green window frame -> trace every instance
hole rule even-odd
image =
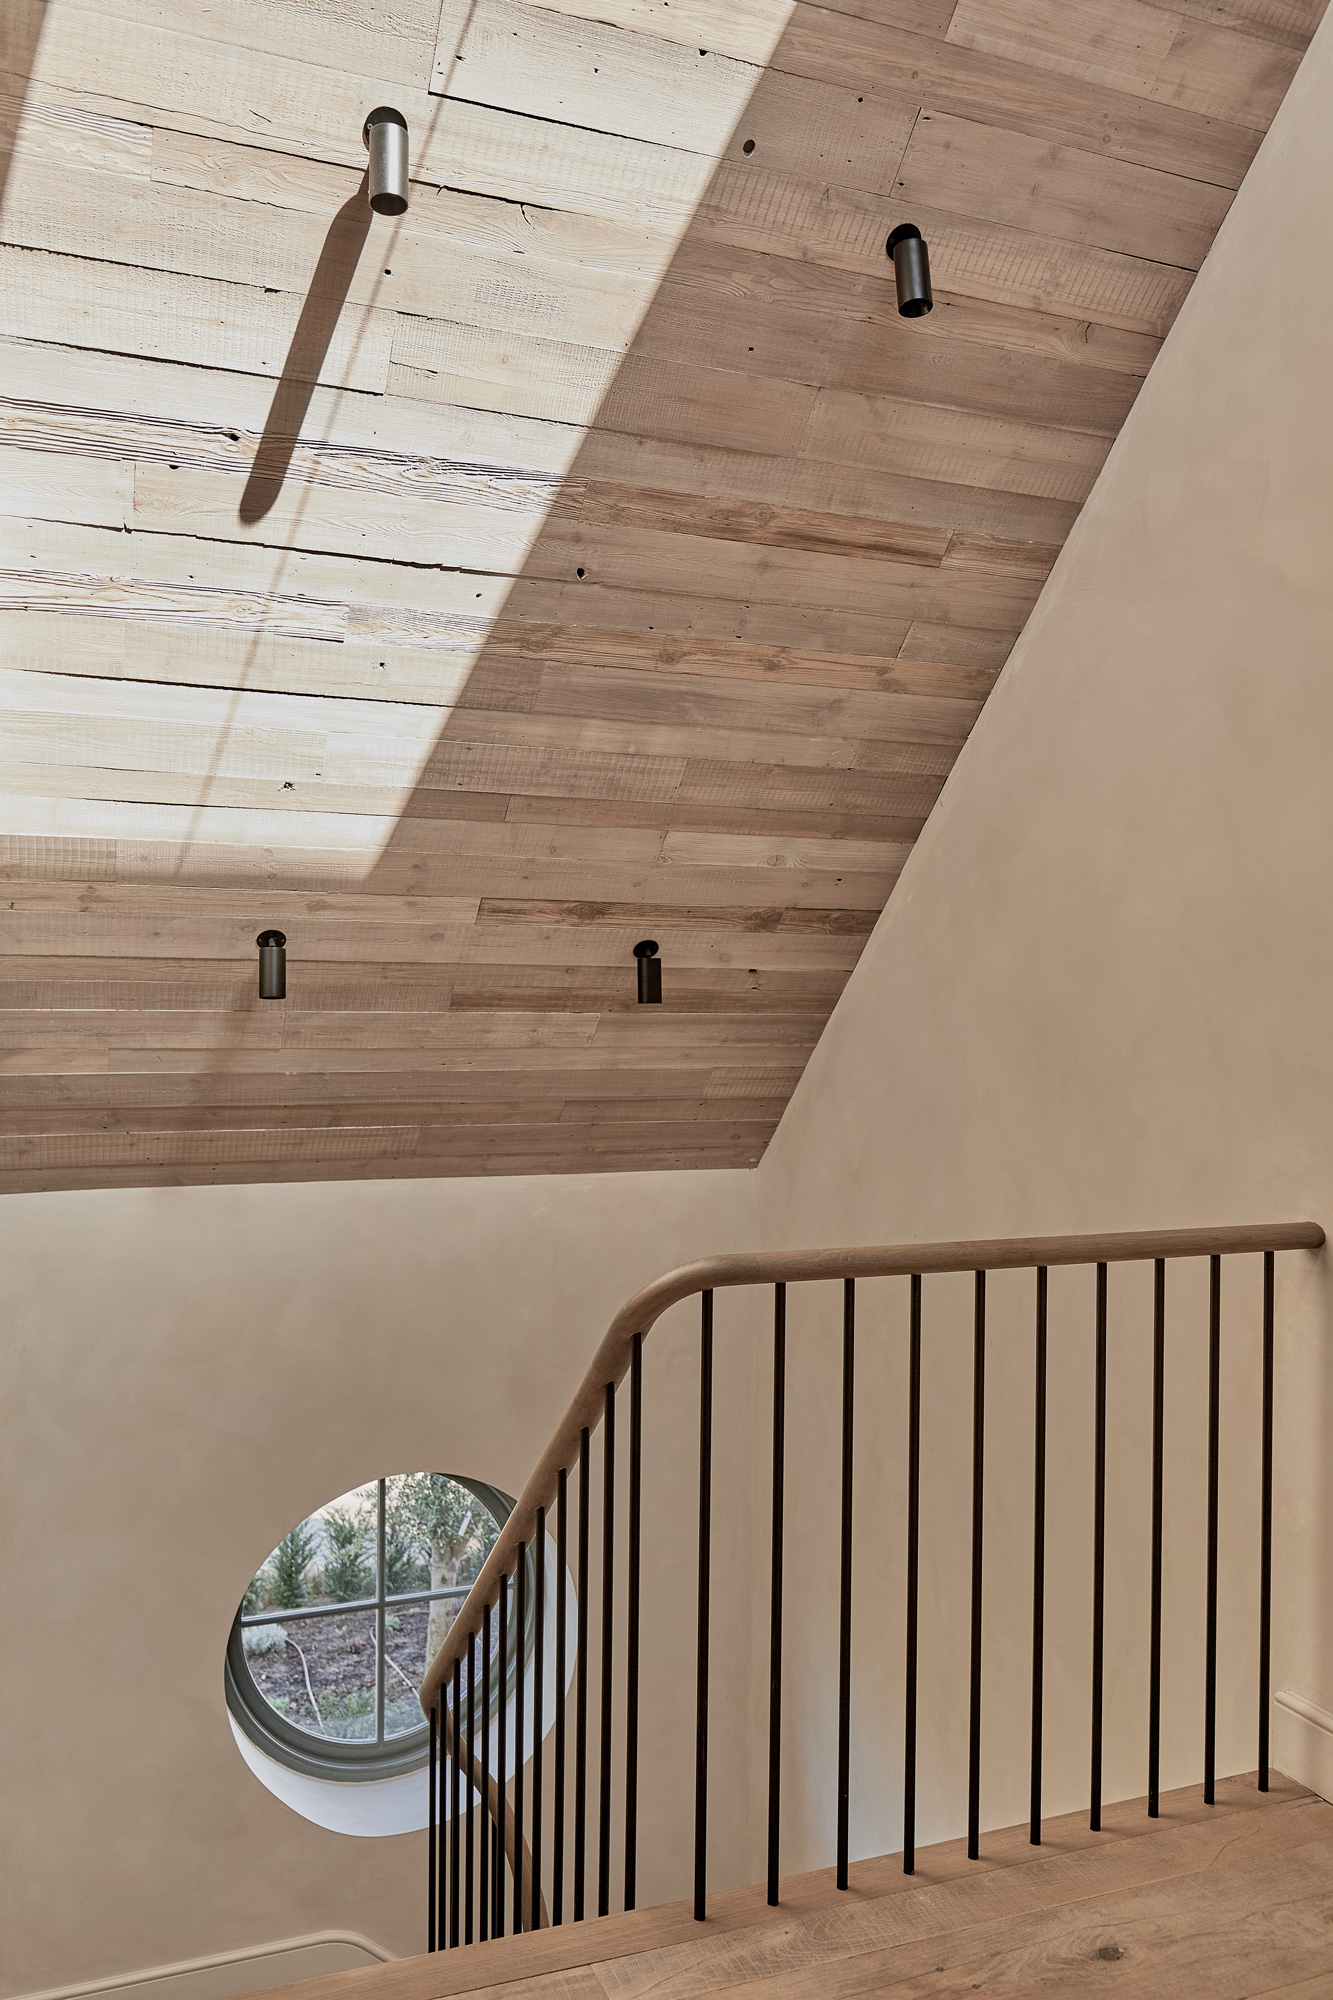
[[[284,1610],[237,1611],[229,1636],[225,1664],[225,1690],[229,1711],[251,1744],[280,1764],[314,1777],[341,1782],[378,1781],[423,1768],[430,1754],[426,1718],[412,1731],[385,1737],[385,1699],[389,1665],[386,1653],[387,1620],[395,1607],[466,1598],[472,1585],[391,1593],[386,1587],[387,1477],[376,1482],[376,1592],[365,1598]],[[272,1706],[254,1679],[244,1647],[244,1632],[249,1629],[369,1611],[374,1615],[375,1733],[360,1740],[321,1736],[290,1721]],[[515,1503],[511,1497],[487,1483],[456,1474],[447,1476],[471,1493],[502,1529]],[[523,1634],[525,1656],[531,1645],[531,1633]]]

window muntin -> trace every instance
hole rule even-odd
[[[419,1766],[426,1757],[427,1733],[417,1698],[419,1684],[514,1502],[485,1483],[443,1474],[406,1474],[370,1483],[330,1503],[290,1531],[249,1585],[235,1619],[227,1654],[227,1696],[233,1715],[253,1742],[281,1762],[322,1777],[379,1778]]]

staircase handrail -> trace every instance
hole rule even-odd
[[[809,1281],[1019,1269],[1320,1248],[1326,1242],[1323,1227],[1312,1221],[1048,1237],[1027,1236],[932,1243],[721,1254],[669,1271],[631,1297],[615,1314],[575,1395],[509,1517],[422,1682],[419,1700],[428,1715],[476,1631],[483,1608],[495,1598],[501,1577],[513,1569],[519,1546],[532,1543],[539,1510],[553,1504],[560,1472],[576,1463],[583,1430],[594,1431],[602,1419],[608,1386],[618,1386],[629,1370],[635,1334],[645,1337],[664,1312],[683,1299],[717,1289]]]

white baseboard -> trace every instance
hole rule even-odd
[[[1285,1774],[1326,1799],[1333,1800],[1333,1714],[1293,1690],[1283,1689],[1274,1695],[1272,1762]]]
[[[21,2000],[128,2000],[229,2000],[314,1977],[390,1961],[394,1955],[363,1935],[349,1932],[324,1931],[88,1982],[22,1995]]]

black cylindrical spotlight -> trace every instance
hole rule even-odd
[[[391,107],[380,106],[370,112],[363,128],[363,139],[369,151],[368,194],[370,205],[375,212],[386,215],[400,215],[408,209],[408,134],[406,122],[401,113]]]
[[[886,250],[894,265],[898,310],[901,316],[916,317],[929,312],[933,304],[927,247],[916,224],[903,224],[893,230],[887,239]]]
[[[638,1000],[640,1004],[660,1004],[662,999],[661,958],[657,956],[659,947],[656,941],[644,940],[634,946],[634,955],[638,963]]]
[[[281,931],[271,929],[260,933],[257,939],[259,950],[259,998],[267,1000],[285,1000],[286,984],[286,937]]]

